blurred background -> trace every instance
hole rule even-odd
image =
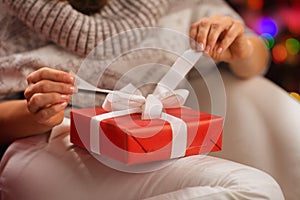
[[[300,93],[300,0],[226,0],[244,19],[247,25],[264,39],[265,44],[269,49],[272,56],[269,72],[265,76],[287,91]]]

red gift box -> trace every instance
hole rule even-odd
[[[170,123],[161,119],[142,120],[140,112],[128,115],[110,118],[99,121],[98,137],[99,149],[101,155],[121,162],[127,164],[135,164],[170,159],[171,156],[173,131]],[[182,119],[187,124],[187,138],[185,156],[196,155],[196,154],[212,152],[221,150],[222,142],[222,136],[223,118],[221,117],[202,112],[197,111],[184,107],[174,108],[165,109],[164,112],[175,117]],[[89,108],[85,109],[71,110],[71,142],[92,152],[90,139],[91,135],[91,118],[95,116],[107,113],[103,108]]]

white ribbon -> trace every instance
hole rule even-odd
[[[186,50],[182,56],[178,58],[172,67],[157,85],[153,93],[149,95],[145,98],[137,88],[130,84],[118,91],[112,91],[95,88],[84,81],[80,80],[82,87],[77,82],[77,87],[80,89],[86,89],[108,93],[108,94],[102,106],[108,113],[103,114],[92,117],[90,124],[90,143],[91,151],[100,155],[100,139],[99,134],[100,126],[100,122],[105,119],[127,115],[134,113],[142,113],[142,119],[161,119],[170,123],[172,131],[172,149],[170,158],[175,158],[184,156],[185,154],[187,143],[187,127],[185,122],[181,119],[163,112],[163,108],[174,108],[181,107],[185,102],[189,94],[189,90],[182,89],[174,90],[177,86],[196,63],[203,53],[198,53],[192,50]]]

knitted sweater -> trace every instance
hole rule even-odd
[[[150,35],[145,27],[166,27],[187,34],[190,25],[193,21],[198,20],[205,16],[210,16],[217,13],[234,16],[239,19],[239,16],[221,0],[210,1],[206,0],[173,0],[171,5],[170,0],[110,0],[100,12],[90,16],[85,15],[72,8],[66,1],[56,0],[2,0],[0,24],[2,28],[0,32],[0,98],[25,89],[26,85],[26,76],[31,72],[41,67],[46,66],[67,71],[77,72],[84,59],[96,46],[97,59],[105,59],[129,50],[140,45],[142,48],[144,43],[158,43],[158,48],[163,48],[161,42],[167,40],[163,43],[170,49],[178,49],[178,53],[189,47],[186,38],[180,43],[177,35],[170,37],[163,37],[159,41],[160,33]],[[108,69],[96,63],[89,63],[88,70],[84,70],[83,78],[101,87],[108,88],[113,88],[123,73],[138,65],[145,63],[154,62],[170,65],[178,57],[160,51],[155,50],[150,52],[144,51],[137,56],[123,56]],[[123,37],[109,40],[119,34]],[[99,81],[99,74],[105,77]],[[133,80],[123,80],[128,83]],[[135,30],[127,32],[123,32],[128,30]],[[140,76],[135,78],[141,80]]]
[[[156,26],[158,20],[166,11],[170,0],[111,0],[100,12],[90,16],[81,13],[71,7],[67,1],[55,0],[28,0],[24,1],[20,0],[2,0],[9,12],[25,24],[35,32],[43,36],[47,39],[62,47],[80,55],[86,55],[98,44],[107,38],[124,31],[135,28],[144,27]],[[134,42],[129,42],[124,44],[130,45],[123,47],[128,49]],[[140,41],[142,37],[138,36],[133,39]]]
[[[88,54],[95,46],[112,36],[127,30],[144,27],[156,26],[159,18],[166,12],[170,0],[112,0],[98,13],[91,16],[85,15],[72,8],[67,1],[55,0],[2,0],[2,11],[8,11],[8,13],[2,12],[3,17],[0,24],[3,29],[0,40],[0,69],[1,73],[0,78],[1,83],[0,90],[0,95],[5,96],[10,93],[21,91],[26,87],[25,77],[31,72],[42,66],[48,66],[67,71],[71,70],[76,71],[80,64],[84,56]],[[142,31],[136,31],[134,37],[127,37],[127,41],[117,45],[119,46],[114,48],[114,44],[103,46],[102,44],[103,49],[99,51],[104,57],[120,47],[124,50],[129,49],[144,38],[144,34]],[[49,48],[50,43],[53,43],[58,46]],[[15,76],[7,77],[12,74]],[[63,48],[56,48],[59,46]]]

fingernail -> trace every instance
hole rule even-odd
[[[73,86],[71,86],[70,89],[73,94],[78,92],[77,88]]]
[[[205,49],[205,52],[208,53],[209,53],[209,52],[211,48],[208,44]]]
[[[75,79],[73,76],[70,76],[70,79],[71,83],[74,83]]]
[[[202,43],[198,43],[196,47],[197,47],[197,51],[204,51],[204,44]]]
[[[61,95],[61,99],[66,100],[70,97],[67,95]]]
[[[199,43],[200,50],[203,51],[204,51],[204,44],[203,43]]]
[[[224,48],[220,47],[217,49],[217,52],[218,54],[222,53],[223,49]]]
[[[62,108],[64,108],[69,104],[67,102],[64,102],[58,105]]]

